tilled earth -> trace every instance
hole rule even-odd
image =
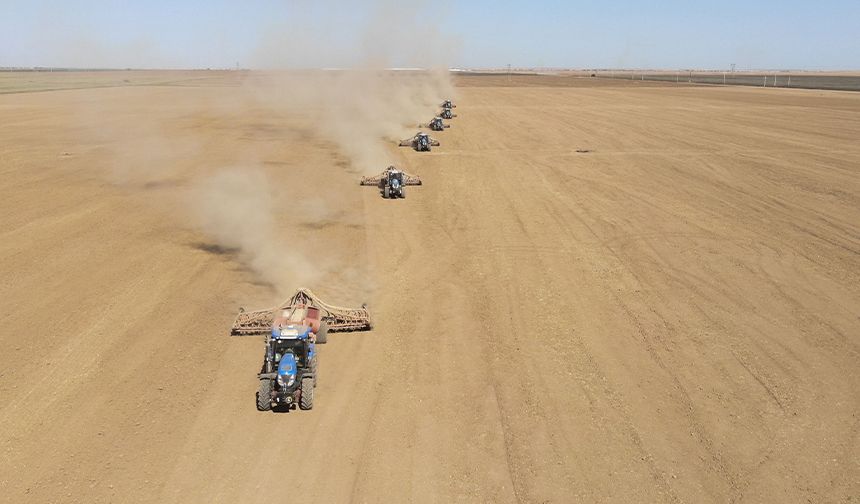
[[[0,502],[261,502],[273,496],[322,502],[854,502],[860,489],[860,93],[683,86],[576,78],[480,76],[458,78],[457,117],[431,154],[391,148],[391,156],[425,181],[402,201],[384,201],[372,188],[361,188],[347,160],[297,118],[243,97],[242,81],[228,74],[147,75],[141,82],[115,75],[99,86],[77,74],[74,85],[44,84],[0,97]],[[295,253],[308,260],[313,289],[335,305],[370,303],[377,324],[373,332],[332,335],[320,353],[321,378],[312,412],[260,413],[253,406],[263,341],[227,336],[236,309],[273,305],[283,294],[245,264],[241,252],[218,244],[196,228],[186,194],[217,169],[251,165],[265,173],[289,200],[275,222]]]

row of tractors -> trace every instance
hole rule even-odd
[[[423,184],[419,176],[409,174],[393,166],[389,166],[381,174],[361,178],[360,184],[364,186],[374,186],[378,188],[384,199],[406,198],[405,186],[419,186]],[[442,132],[451,127],[443,121],[457,116],[452,109],[456,107],[451,100],[445,100],[441,105],[440,113],[427,123],[419,124],[419,128],[426,128],[436,132]],[[405,147],[410,147],[419,152],[430,152],[433,147],[439,147],[442,143],[432,137],[428,132],[419,131],[412,137],[401,141],[398,146]]]
[[[259,411],[300,409],[311,410],[314,403],[314,392],[319,380],[318,359],[316,345],[326,343],[329,333],[372,330],[373,324],[366,305],[356,308],[337,307],[326,303],[308,289],[300,289],[291,297],[276,307],[248,312],[241,309],[232,326],[231,334],[237,336],[263,336],[265,340],[264,358],[258,375],[259,385],[256,395],[256,406]],[[377,186],[384,198],[405,198],[405,185],[422,185],[420,178],[390,166],[378,176],[362,178],[361,184]],[[419,131],[415,136],[400,143],[401,146],[410,146],[421,153],[441,144],[424,132]],[[433,131],[444,131],[448,126],[443,121],[457,116],[451,112],[455,106],[450,100],[446,100],[439,115],[425,125]]]

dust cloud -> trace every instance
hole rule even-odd
[[[389,0],[379,0],[353,17],[352,4],[323,0],[319,2],[291,2],[297,10],[288,25],[261,27],[263,34],[250,65],[259,69],[238,82],[234,103],[210,103],[204,111],[187,104],[143,104],[122,112],[140,118],[133,131],[116,131],[101,127],[99,103],[89,103],[83,119],[97,143],[110,146],[114,161],[109,179],[129,189],[152,187],[164,183],[177,184],[182,207],[190,213],[182,219],[207,236],[219,249],[228,250],[281,296],[301,285],[311,285],[325,271],[352,271],[347,258],[308,258],[311,250],[287,246],[282,237],[294,231],[283,227],[302,224],[277,219],[279,198],[272,190],[292,163],[262,169],[260,162],[246,151],[225,153],[223,166],[197,166],[194,161],[207,146],[191,127],[184,130],[180,138],[159,134],[161,121],[186,121],[201,114],[230,126],[224,129],[241,134],[230,118],[240,116],[245,107],[258,107],[284,120],[285,135],[300,122],[313,140],[321,140],[323,148],[333,147],[339,159],[346,159],[347,177],[378,173],[394,162],[395,142],[412,135],[437,113],[439,102],[454,95],[446,61],[450,45],[439,37],[436,17],[421,14],[434,11],[403,6]],[[323,214],[328,222],[355,214],[341,202],[325,198],[293,203],[306,206],[310,219]],[[336,26],[352,26],[351,30],[332,37]],[[355,270],[355,277],[367,276]]]
[[[332,7],[335,13],[340,3],[328,1],[314,3],[294,2],[298,10],[290,26],[271,27],[257,52],[255,65],[271,70],[245,82],[243,88],[254,95],[258,105],[279,111],[286,117],[306,116],[314,135],[331,143],[348,160],[351,171],[366,174],[377,173],[393,162],[391,142],[411,136],[422,122],[427,122],[435,115],[442,100],[453,97],[453,88],[442,48],[434,22],[416,12],[390,0],[377,1],[368,11],[370,15],[358,40],[338,40],[330,36],[332,19],[319,13],[321,8]],[[281,295],[313,279],[312,262],[280,243],[274,226],[271,184],[261,170],[225,171],[202,182],[194,192],[194,204],[202,230],[225,246],[238,249],[241,256],[256,273],[275,285]],[[331,215],[344,214],[346,209],[315,208],[313,212]],[[408,61],[411,68],[391,69],[401,61]],[[355,270],[341,263],[337,268],[342,272]],[[313,265],[318,268],[320,262],[315,258]]]
[[[354,171],[364,174],[377,173],[393,162],[389,143],[414,135],[420,123],[426,123],[435,115],[442,100],[455,97],[447,63],[457,44],[440,36],[438,26],[442,19],[438,14],[446,2],[428,7],[408,6],[389,0],[378,0],[363,8],[364,25],[357,33],[333,36],[342,21],[320,13],[349,11],[351,4],[332,0],[318,2],[293,2],[296,11],[289,25],[272,27],[265,33],[253,61],[258,67],[292,71],[270,73],[260,93],[271,103],[293,109],[299,105],[312,114],[316,134],[332,142],[349,160]]]
[[[294,244],[287,243],[275,224],[276,207],[275,202],[276,196],[264,172],[259,169],[234,169],[222,170],[207,178],[199,180],[190,192],[189,200],[192,204],[195,220],[203,231],[228,251],[237,251],[240,260],[249,266],[255,274],[272,285],[280,296],[285,296],[315,276],[312,267],[302,254],[295,250]]]
[[[415,70],[392,70],[387,68],[362,67],[334,70],[302,70],[270,71],[248,80],[244,86],[257,97],[258,106],[279,110],[286,117],[306,119],[314,136],[331,144],[347,159],[352,172],[366,175],[380,172],[394,161],[392,145],[402,139],[412,136],[419,128],[419,124],[426,123],[436,115],[441,101],[453,95],[447,69]]]

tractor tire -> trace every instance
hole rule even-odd
[[[260,380],[259,388],[256,397],[257,411],[266,411],[271,410],[271,400],[272,380]]]
[[[301,379],[301,394],[299,407],[303,410],[310,410],[313,408],[314,390],[314,383],[315,379],[311,377]]]
[[[406,196],[405,192],[405,188],[401,188],[399,195],[399,198],[404,199]]]
[[[389,186],[385,186],[383,190],[383,197],[384,199],[388,199],[390,196],[390,190]]]
[[[323,344],[327,343],[328,326],[326,322],[320,322],[320,328],[316,336],[316,343]]]

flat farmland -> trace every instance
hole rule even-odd
[[[860,93],[700,86],[551,77],[455,76],[457,116],[429,154],[390,147],[390,158],[425,182],[394,202],[357,183],[358,175],[337,146],[315,134],[309,115],[287,113],[260,100],[253,73],[132,73],[25,83],[0,77],[0,200],[0,502],[260,502],[289,482],[290,494],[309,502],[851,502],[860,492]],[[192,195],[223,171],[266,175],[277,217],[264,223],[245,213],[237,230],[290,238],[270,268],[272,278],[284,271],[338,306],[368,302],[376,319],[372,332],[332,335],[320,351],[320,382],[313,411],[272,414],[253,408],[263,341],[228,336],[237,308],[274,305],[285,295],[238,250],[220,245],[200,226]]]

